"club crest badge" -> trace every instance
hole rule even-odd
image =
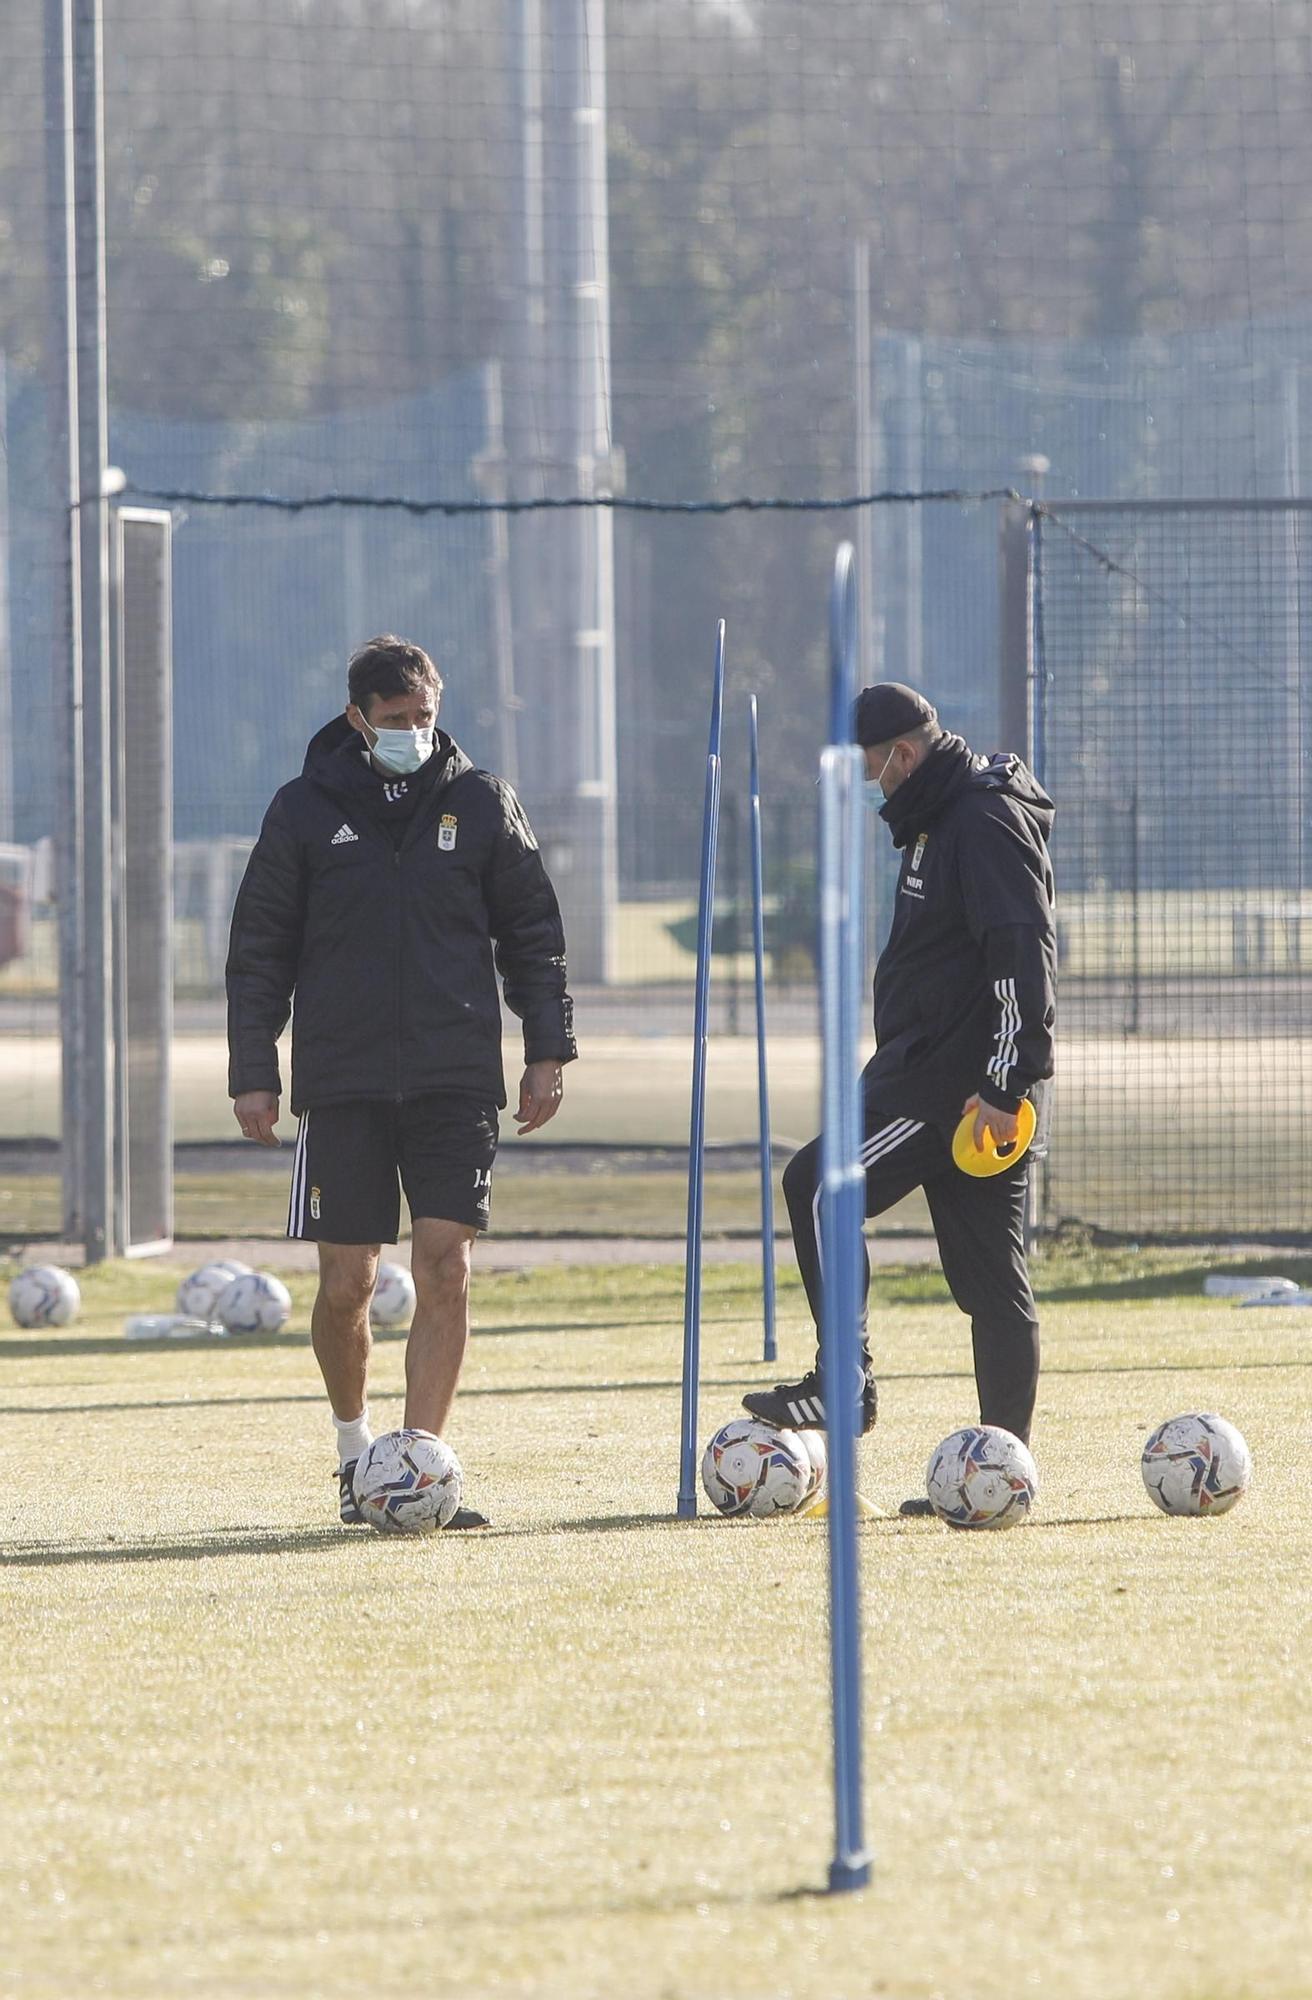
[[[441,816],[438,830],[437,843],[441,851],[452,851],[456,847],[458,818],[453,814],[447,813]]]
[[[911,872],[919,873],[928,837],[926,833],[921,833],[917,838],[911,861]]]

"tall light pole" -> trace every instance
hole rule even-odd
[[[112,1001],[109,562],[108,425],[107,405],[103,43],[102,0],[73,0],[73,182],[75,242],[78,504],[81,605],[82,721],[83,748],[82,1055],[78,1115],[82,1133],[83,1241],[88,1263],[100,1260],[114,1251]]]
[[[559,109],[572,159],[571,185],[561,190],[562,204],[573,212],[562,235],[561,288],[570,337],[566,344],[563,407],[569,412],[567,440],[578,494],[587,500],[610,495],[615,483],[611,434],[609,261],[604,0],[552,0],[557,64],[565,88]],[[573,931],[571,953],[581,976],[606,981],[612,978],[614,913],[618,897],[616,794],[615,636],[613,515],[609,509],[590,506],[576,512],[571,647],[577,710],[575,773],[577,858],[570,900]]]
[[[1302,651],[1301,514],[1293,507],[1286,511],[1284,526],[1285,583],[1286,731],[1288,750],[1290,851],[1285,885],[1298,896],[1299,922],[1303,886],[1306,800],[1304,770],[1305,745]],[[1284,424],[1283,491],[1292,500],[1299,497],[1301,485],[1300,427],[1300,370],[1297,362],[1286,364],[1282,371],[1282,397]]]
[[[44,372],[50,497],[51,686],[62,725],[58,732],[54,778],[63,809],[55,815],[53,836],[58,916],[59,1010],[61,1061],[60,1140],[63,1236],[72,1242],[83,1232],[83,1173],[79,1116],[83,991],[82,980],[83,794],[78,382],[76,336],[76,259],[74,217],[74,167],[73,0],[44,0],[46,275]]]
[[[864,495],[874,490],[874,458],[872,420],[872,356],[870,310],[870,243],[862,237],[853,244],[853,346],[856,447],[855,458],[857,491]],[[857,653],[858,682],[863,688],[876,680],[874,633],[875,605],[874,576],[874,509],[866,506],[853,524],[857,575],[856,599],[858,608]]]
[[[14,840],[14,787],[12,665],[9,605],[9,520],[8,515],[7,440],[5,436],[5,417],[6,399],[4,358],[0,354],[0,844]]]
[[[510,0],[520,191],[514,308],[520,333],[506,403],[509,486],[514,497],[605,498],[620,484],[619,459],[611,440],[610,333],[604,0]],[[522,725],[533,737],[534,762],[548,773],[552,797],[543,812],[543,829],[563,907],[573,976],[584,981],[607,981],[613,974],[614,913],[617,895],[615,640],[613,521],[608,508],[585,505],[562,516],[519,517],[511,545]]]

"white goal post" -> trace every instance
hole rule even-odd
[[[111,542],[112,726],[112,896],[114,955],[114,1247],[122,1256],[147,1255],[168,1249],[173,1237],[173,1122],[171,1058],[173,1004],[171,522],[168,512],[122,507],[114,511]]]

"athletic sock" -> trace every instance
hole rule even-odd
[[[368,1447],[374,1439],[369,1422],[368,1404],[356,1419],[342,1420],[333,1413],[333,1421],[336,1432],[339,1457],[339,1467],[344,1467],[358,1458]]]

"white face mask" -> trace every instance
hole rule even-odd
[[[897,746],[894,745],[884,762],[880,772],[876,778],[866,780],[864,788],[865,802],[869,810],[876,811],[880,810],[885,802],[885,795],[882,788],[882,781]]]
[[[369,724],[376,740],[370,746],[370,752],[377,763],[397,775],[411,774],[419,769],[432,755],[434,746],[434,727],[378,729]]]

